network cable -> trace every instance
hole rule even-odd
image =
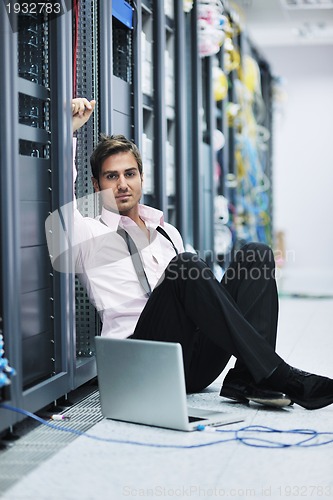
[[[333,443],[333,432],[325,431],[317,431],[313,429],[293,429],[289,430],[275,429],[267,426],[257,425],[253,425],[242,427],[238,429],[222,429],[215,427],[207,427],[203,425],[198,425],[197,432],[205,432],[223,435],[224,439],[216,439],[213,441],[188,445],[184,445],[153,443],[111,438],[105,438],[77,430],[68,426],[66,421],[62,425],[54,424],[26,410],[9,405],[5,403],[0,403],[0,408],[19,413],[53,429],[98,441],[116,444],[123,444],[156,448],[181,449],[194,449],[199,448],[232,442],[236,442],[250,447],[275,449],[296,448],[306,448],[323,446]],[[266,436],[270,436],[277,435],[283,437],[284,440],[276,441]],[[296,442],[288,442],[287,438],[297,438]]]
[[[9,377],[15,374],[15,370],[9,366],[9,364],[8,360],[4,356],[4,345],[3,336],[0,331],[0,388],[10,384],[10,379]]]

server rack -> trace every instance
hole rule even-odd
[[[211,268],[216,258],[214,248],[214,201],[217,190],[215,183],[215,155],[213,143],[213,135],[216,128],[215,103],[214,103],[212,90],[213,86],[212,74],[213,70],[213,56],[203,58],[202,65],[202,76],[203,104],[204,127],[202,141],[202,163],[203,173],[202,192],[203,204],[202,208],[204,217],[204,241],[205,245],[203,258]]]
[[[218,69],[222,71],[226,79],[226,87],[223,94],[217,95],[218,99],[215,103],[215,120],[216,129],[222,133],[222,146],[216,153],[216,165],[217,169],[216,176],[215,197],[221,197],[224,202],[224,209],[223,213],[214,212],[214,245],[216,264],[221,266],[222,270],[227,267],[229,260],[230,246],[232,243],[232,237],[230,220],[232,220],[232,212],[233,186],[231,168],[233,171],[233,165],[230,158],[232,154],[232,144],[230,136],[230,131],[227,112],[229,101],[232,97],[232,75],[228,74],[226,69],[224,49],[222,47],[215,58],[215,64]]]
[[[135,63],[135,84],[137,89],[134,93],[136,101],[134,111],[137,118],[136,123],[135,137],[138,145],[141,149],[142,153],[144,170],[144,182],[143,186],[145,203],[156,204],[154,190],[156,165],[155,164],[155,156],[153,150],[153,141],[155,125],[154,100],[154,81],[153,76],[155,69],[155,61],[153,55],[153,30],[154,23],[152,2],[142,2],[137,4],[137,16],[138,20],[137,29],[135,37],[137,49]]]
[[[190,172],[191,180],[191,192],[189,192],[190,203],[193,208],[193,214],[189,214],[188,223],[192,236],[192,244],[202,257],[204,254],[204,229],[202,181],[202,123],[200,117],[202,105],[202,88],[200,84],[194,82],[201,82],[201,64],[198,55],[197,14],[197,2],[195,2],[186,23],[187,35],[187,41],[189,49],[187,84],[187,89],[189,90],[188,107],[190,111],[191,123],[189,127],[188,144],[189,161],[192,171]]]
[[[262,124],[269,133],[269,137],[267,138],[265,150],[262,153],[263,170],[270,184],[270,187],[267,191],[267,207],[266,211],[268,216],[268,220],[266,224],[265,242],[271,246],[274,246],[275,242],[274,237],[274,224],[273,211],[274,207],[273,198],[273,142],[272,138],[274,133],[273,126],[273,92],[274,80],[269,63],[257,52],[253,50],[253,54],[257,57],[260,72],[262,96],[265,107],[265,112],[262,120]]]
[[[99,138],[99,132],[110,134],[123,134],[130,139],[134,139],[134,115],[133,108],[134,90],[134,35],[132,14],[129,3],[115,1],[111,4],[94,0],[80,0],[77,51],[75,55],[77,59],[76,88],[74,94],[96,100],[97,104],[91,120],[77,133],[78,147],[76,161],[78,169],[78,177],[76,183],[76,196],[81,200],[80,209],[83,215],[97,216],[100,208],[93,194],[89,157]],[[73,386],[75,388],[96,376],[96,371],[94,337],[100,333],[101,328],[99,317],[82,286],[76,281],[76,319],[75,323],[76,339],[76,356]]]
[[[228,95],[227,100],[228,106],[226,116],[226,125],[225,129],[227,132],[227,166],[225,178],[225,188],[229,205],[230,221],[231,221],[230,226],[233,233],[233,249],[236,250],[242,245],[239,243],[239,239],[236,232],[237,218],[236,199],[237,179],[237,175],[235,161],[235,119],[230,111],[230,105],[238,104],[235,89],[235,83],[237,76],[237,69],[232,69],[228,75],[229,84],[228,85]],[[239,45],[239,38],[238,40],[237,39]]]
[[[45,219],[55,206],[67,202],[70,192],[65,174],[57,169],[58,165],[65,165],[66,158],[70,156],[71,146],[67,138],[70,130],[66,123],[63,103],[68,101],[67,95],[70,90],[70,75],[66,62],[66,51],[71,49],[68,39],[70,32],[69,16],[65,13],[53,19],[46,13],[18,13],[9,18],[1,3],[1,83],[6,125],[1,131],[3,148],[1,153],[2,253],[2,311],[6,353],[17,372],[6,396],[13,405],[32,411],[37,410],[69,391],[71,377],[69,360],[72,356],[69,343],[72,320],[70,312],[66,306],[73,298],[70,280],[65,276],[55,276],[49,262],[44,226]],[[1,429],[21,418],[1,411]],[[51,69],[50,59],[55,63]],[[52,101],[52,119],[50,108]]]
[[[271,164],[272,160],[271,137],[271,100],[272,78],[268,64],[253,45],[245,33],[240,32],[237,37],[241,59],[241,63],[237,77],[242,84],[242,92],[234,93],[233,99],[240,105],[240,112],[233,124],[232,131],[234,139],[232,161],[234,165],[235,181],[234,197],[235,201],[235,244],[236,248],[249,241],[259,241],[269,244],[273,243],[272,211],[271,194],[272,175]]]
[[[3,4],[0,3],[0,17],[2,42],[0,46],[1,80],[1,93],[0,97],[2,110],[2,116],[6,127],[0,126],[1,142],[1,147],[0,151],[1,165],[0,173],[1,177],[1,280],[1,310],[2,324],[6,353],[13,366],[21,362],[20,358],[21,352],[16,333],[20,331],[20,319],[17,313],[20,309],[20,297],[17,292],[20,286],[18,240],[18,209],[17,205],[18,195],[18,178],[17,171],[13,168],[4,168],[4,166],[17,164],[17,138],[15,142],[8,134],[6,130],[11,129],[15,138],[17,137],[17,128],[18,104],[17,99],[12,98],[17,96],[17,81],[15,69],[11,63],[17,57],[16,48],[16,36],[13,32]],[[20,403],[21,399],[20,381],[16,376],[10,388],[6,390],[2,390],[1,397],[11,404]],[[0,430],[6,429],[18,420],[16,416],[0,409]],[[11,218],[8,214],[12,214]]]
[[[187,136],[186,131],[188,127],[188,116],[186,102],[187,89],[186,80],[186,16],[183,10],[182,3],[176,1],[174,6],[175,12],[175,52],[177,56],[175,59],[175,124],[176,131],[175,156],[176,200],[177,211],[176,214],[176,226],[182,235],[185,242],[189,242],[188,227],[187,221],[189,217],[188,190],[189,190],[188,181],[188,159]]]
[[[221,166],[222,174],[217,190],[218,194],[224,195],[227,199],[229,208],[229,219],[228,226],[232,233],[232,249],[236,250],[248,241],[261,241],[271,245],[273,241],[272,202],[272,144],[271,140],[272,122],[272,77],[268,63],[252,43],[245,30],[241,29],[237,23],[236,16],[230,8],[226,13],[230,22],[232,43],[239,59],[238,64],[231,64],[229,70],[225,63],[225,50],[223,45],[217,55],[219,67],[226,71],[228,78],[228,95],[217,108],[217,125],[223,131],[225,138],[225,146],[219,155],[219,162]],[[246,84],[246,63],[248,55],[257,66],[260,73],[258,88],[250,98]],[[247,131],[246,114],[246,109],[252,121],[252,134],[258,134],[263,131],[267,137],[265,145],[254,137]],[[228,263],[228,255],[218,257],[223,267]],[[248,149],[242,146],[248,142]]]
[[[73,55],[73,69],[76,69],[76,86],[73,90],[75,96],[86,97],[90,100],[94,99],[99,102],[99,41],[99,20],[97,2],[90,0],[79,1],[78,10],[74,12],[73,23],[78,16],[77,22],[76,41],[75,45],[76,51]],[[98,315],[95,309],[90,303],[87,295],[84,289],[76,278],[75,283],[75,350],[76,354],[75,361],[73,387],[77,387],[91,379],[96,375],[94,337],[99,333],[100,327]],[[100,106],[97,106],[89,122],[77,132],[77,152],[75,160],[78,173],[75,186],[76,196],[79,201],[81,213],[85,216],[95,217],[99,209],[95,196],[91,196],[93,192],[89,164],[89,157],[98,140],[99,124],[99,114]]]

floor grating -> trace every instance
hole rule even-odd
[[[0,498],[2,493],[13,485],[40,464],[58,452],[79,436],[68,432],[62,432],[52,428],[39,424],[37,427],[15,441],[11,442],[6,449],[0,451]],[[97,389],[91,394],[69,408],[60,413],[71,420],[51,422],[58,426],[66,428],[70,423],[70,428],[78,432],[85,432],[98,422],[103,418],[101,412],[99,400],[99,393]]]

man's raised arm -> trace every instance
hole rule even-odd
[[[71,247],[72,253],[72,258],[76,253],[76,246],[80,243],[81,239],[85,240],[86,236],[84,231],[84,227],[80,223],[83,218],[76,209],[77,205],[74,195],[74,186],[73,189],[73,201],[61,207],[53,212],[46,220],[45,225],[47,242],[50,256],[53,266],[57,271],[64,272],[74,272],[73,263],[75,259],[68,259],[68,251]],[[74,132],[81,128],[90,118],[94,110],[96,102],[94,99],[90,101],[85,98],[74,98],[71,105],[72,113],[72,127]],[[73,176],[75,181],[77,174],[74,161],[76,148],[76,139],[74,139],[73,150]],[[76,221],[76,225],[78,230],[74,232],[72,224],[73,216]],[[82,231],[78,229],[82,226]]]

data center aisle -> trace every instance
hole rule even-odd
[[[169,449],[99,441],[78,437],[2,494],[2,498],[9,500],[57,500],[61,498],[65,500],[115,499],[144,497],[157,498],[277,498],[290,497],[333,498],[332,456],[333,444],[310,448],[255,448],[233,441],[201,447],[196,446],[231,438],[231,433],[226,434],[197,432],[186,433],[103,420],[88,430],[97,437],[160,444],[171,444],[193,448]],[[290,363],[300,368],[333,376],[332,359],[332,350],[333,299],[301,299],[281,298],[278,351]],[[217,395],[223,376],[202,394],[189,396],[190,404],[217,409],[230,413],[237,412],[244,418],[244,424],[234,424],[223,429],[236,429],[244,425],[261,425],[283,430],[298,429],[310,429],[333,432],[333,406],[315,411],[307,411],[298,406],[279,410],[266,408],[253,404],[248,407],[228,402]],[[286,435],[260,434],[259,438],[281,443],[295,442],[295,437]],[[61,433],[47,428],[46,432]]]

